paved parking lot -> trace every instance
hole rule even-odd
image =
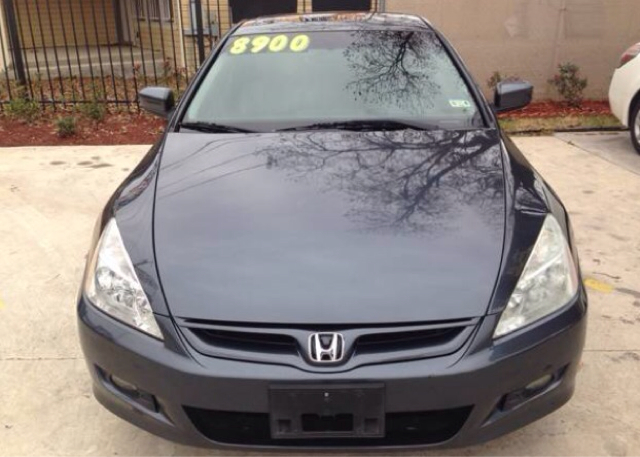
[[[0,455],[208,455],[216,452],[176,445],[136,429],[102,409],[91,396],[89,380],[77,340],[74,312],[74,301],[91,232],[97,213],[112,191],[145,152],[145,147],[0,148]],[[485,445],[447,452],[465,455],[640,455],[640,241],[640,156],[633,153],[626,134],[573,136],[517,138],[517,143],[564,200],[572,216],[591,301],[589,332],[575,398],[560,411],[522,430]]]

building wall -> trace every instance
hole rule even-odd
[[[155,51],[152,59],[150,51],[144,58],[148,61],[153,61],[157,55],[158,61],[166,61],[172,70],[177,60],[178,66],[182,66],[182,59],[180,35],[178,24],[179,24],[179,17],[177,14],[177,10],[179,3],[174,0],[173,7],[173,21],[168,21],[148,20],[145,18],[137,18],[134,14],[130,21],[133,21],[133,44],[145,50],[151,51]],[[159,62],[157,66],[160,68],[163,64]]]
[[[586,95],[593,98],[606,98],[612,73],[617,66],[621,55],[630,45],[640,41],[640,1],[636,0],[386,0],[386,11],[413,13],[424,16],[444,33],[456,48],[484,91],[488,92],[486,82],[495,71],[508,75],[515,75],[531,81],[535,86],[535,98],[546,98],[555,95],[547,80],[552,77],[559,63],[570,61],[580,66],[584,75],[590,80]]]
[[[70,45],[76,43],[72,32],[74,23],[78,45],[102,45],[113,44],[117,42],[114,10],[111,0],[16,0],[14,3],[18,17],[22,46],[28,49],[53,46],[54,42],[59,46],[65,45],[63,27],[66,32],[66,42]]]

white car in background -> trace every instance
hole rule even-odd
[[[640,43],[637,43],[626,51],[622,56],[620,65],[614,73],[609,92],[609,100],[612,112],[620,120],[622,124],[630,129],[632,142],[636,150],[640,153],[640,58],[637,58],[640,53]]]

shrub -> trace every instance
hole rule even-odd
[[[56,122],[57,135],[62,138],[67,138],[72,136],[76,134],[76,119],[72,116],[67,116],[59,118]]]
[[[163,78],[165,82],[166,83],[174,74],[173,67],[171,63],[170,59],[167,58],[163,61],[162,66]]]
[[[588,84],[588,80],[579,76],[580,70],[578,66],[570,62],[569,62],[558,65],[558,73],[553,78],[549,80],[549,83],[554,86],[559,94],[568,105],[574,107],[579,107],[583,100],[583,93]]]
[[[41,112],[39,103],[24,96],[19,96],[9,101],[5,107],[5,112],[7,116],[13,119],[20,119],[27,123],[32,123],[40,116]]]
[[[80,105],[80,110],[84,115],[93,120],[99,122],[103,121],[106,115],[106,109],[105,105],[95,100],[93,100],[88,103]]]

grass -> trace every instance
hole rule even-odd
[[[80,105],[79,109],[84,115],[93,120],[97,122],[103,121],[106,115],[106,109],[105,105],[94,100],[88,103]]]
[[[28,124],[33,123],[41,114],[41,109],[40,104],[25,97],[20,96],[8,102],[4,108],[5,114],[11,119],[19,119]]]
[[[58,119],[55,124],[56,126],[56,131],[58,135],[62,138],[67,138],[75,135],[77,131],[75,118],[71,116],[66,116]]]
[[[512,118],[506,117],[500,119],[500,124],[505,132],[512,134],[519,133],[549,133],[560,130],[583,129],[622,128],[622,124],[612,115],[606,114],[604,115],[578,115],[562,117],[536,118]]]

